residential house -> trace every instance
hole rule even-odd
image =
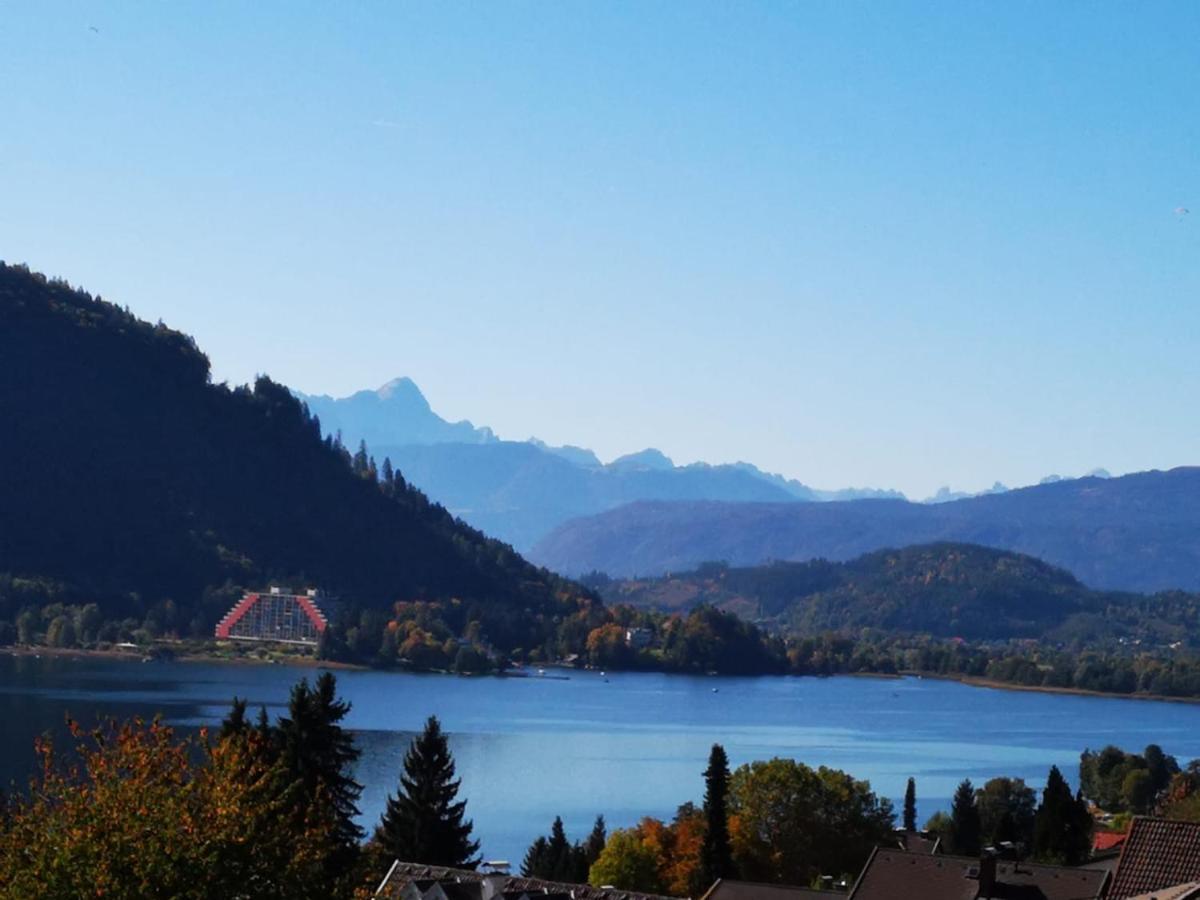
[[[849,900],[1100,900],[1110,876],[1105,871],[1003,860],[987,852],[980,858],[973,858],[914,852],[879,847],[872,854],[849,896]]]
[[[1182,888],[1192,882],[1200,882],[1200,822],[1188,822],[1135,816],[1122,849],[1108,896],[1109,900],[1124,900],[1176,888]]]

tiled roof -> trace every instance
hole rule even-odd
[[[845,898],[845,893],[801,887],[757,883],[726,879],[721,879],[716,882],[703,897],[702,900],[831,900],[831,898]]]
[[[979,859],[909,852],[879,848],[872,854],[848,900],[975,900],[980,896]],[[991,900],[1094,900],[1101,897],[1108,875],[1102,871],[997,860],[995,886],[987,895]]]
[[[485,900],[484,880],[497,881],[498,892],[487,896],[528,894],[532,897],[563,897],[572,900],[677,900],[673,898],[622,890],[554,882],[509,875],[488,875],[474,871],[396,861],[377,890],[376,896],[390,900],[401,897],[409,884],[417,884],[422,894],[435,882],[451,900]]]
[[[1129,900],[1197,900],[1200,896],[1200,881],[1194,881],[1139,895]]]
[[[1138,817],[1133,820],[1126,842],[1123,847],[1109,895],[1110,900],[1122,900],[1169,887],[1200,880],[1200,823]]]

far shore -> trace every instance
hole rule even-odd
[[[302,668],[326,668],[336,670],[370,670],[370,667],[349,663],[319,659],[313,655],[285,654],[269,658],[246,655],[224,655],[214,652],[175,652],[172,656],[156,659],[145,648],[57,648],[37,646],[13,646],[0,648],[0,655],[19,657],[41,657],[79,659],[97,658],[133,662],[156,661],[192,663],[211,663],[258,666],[267,665],[281,665]],[[160,646],[174,649],[169,644]]]
[[[59,648],[19,645],[0,648],[0,654],[15,657],[86,658],[113,659],[130,662],[157,661],[191,663],[214,663],[251,666],[280,665],[306,669],[324,668],[341,671],[402,671],[414,674],[457,674],[439,670],[402,669],[398,670],[378,669],[365,665],[318,659],[315,655],[285,653],[267,658],[253,655],[224,655],[215,651],[203,652],[176,652],[171,644],[157,645],[172,650],[174,655],[157,659],[144,648]],[[972,687],[1006,691],[1069,695],[1110,699],[1149,701],[1200,705],[1200,697],[1184,697],[1139,693],[1133,694],[1097,691],[1089,689],[1016,684],[978,676],[905,670],[897,673],[875,673],[871,672],[837,673],[827,676],[786,675],[782,676],[763,675],[758,677],[846,677],[888,679],[914,678],[956,682]],[[541,663],[542,668],[574,669],[562,663]],[[489,674],[495,677],[511,677],[515,672],[497,671]]]
[[[1013,691],[1084,696],[1110,699],[1137,700],[1190,704],[1200,703],[1200,697],[1185,697],[1140,693],[1122,693],[1098,691],[1090,689],[1018,684],[991,679],[985,677],[912,671],[904,671],[901,675],[936,680],[953,681],[974,687]]]

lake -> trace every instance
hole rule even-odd
[[[561,814],[571,839],[584,838],[596,814],[603,813],[611,827],[630,825],[645,814],[669,818],[678,804],[703,798],[702,774],[712,742],[725,745],[733,765],[778,756],[845,769],[895,801],[898,810],[908,776],[917,778],[920,819],[948,806],[955,786],[963,777],[1021,776],[1040,790],[1050,764],[1058,764],[1074,787],[1081,750],[1110,743],[1137,750],[1154,741],[1183,761],[1200,755],[1200,705],[995,690],[924,678],[729,678],[627,673],[569,672],[569,678],[471,678],[362,671],[337,672],[340,693],[354,705],[348,721],[363,752],[356,777],[366,786],[361,804],[364,825],[373,826],[394,786],[408,741],[429,714],[438,714],[449,736],[484,856],[519,862],[527,845]],[[33,767],[32,739],[46,729],[62,734],[66,712],[86,725],[103,715],[163,714],[168,722],[187,727],[220,721],[235,694],[277,713],[284,708],[291,684],[315,670],[290,667],[0,656],[0,709],[5,725],[0,752],[0,782],[25,781]]]

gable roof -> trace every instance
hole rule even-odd
[[[849,896],[849,900],[976,900],[980,891],[979,859],[876,848]],[[990,893],[991,900],[1094,900],[1101,896],[1109,874],[1103,871],[997,860],[995,886]]]
[[[510,875],[488,875],[475,871],[397,861],[393,863],[374,896],[396,900],[412,894],[405,889],[411,885],[427,885],[422,894],[436,885],[449,900],[484,900],[488,898],[511,897],[515,900],[526,895],[533,900],[551,900],[556,897],[565,900],[678,900],[673,898],[624,890],[555,882]],[[484,891],[485,880],[492,891]]]
[[[1177,885],[1200,880],[1200,822],[1188,822],[1135,816],[1121,852],[1109,897],[1113,900],[1122,900]]]
[[[700,900],[831,900],[839,897],[844,899],[846,895],[842,892],[828,891],[803,887],[750,882],[727,879],[719,879],[703,896]]]

